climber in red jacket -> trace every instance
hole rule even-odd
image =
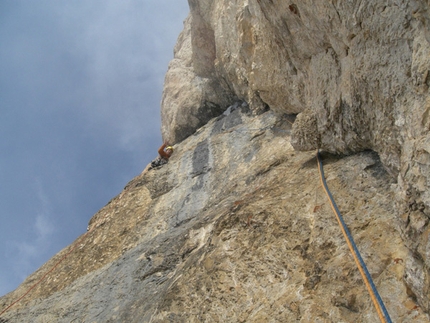
[[[152,169],[163,165],[167,163],[169,159],[172,154],[174,149],[173,148],[169,143],[165,142],[158,150],[158,152],[159,156],[154,160],[151,163],[151,165],[149,169]]]

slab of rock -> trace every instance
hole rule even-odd
[[[168,164],[157,170],[145,171],[130,182],[124,190],[93,217],[87,234],[65,249],[34,273],[15,291],[0,299],[0,310],[22,296],[67,254],[67,258],[23,299],[0,318],[7,322],[378,322],[378,317],[320,186],[315,158],[316,148],[322,148],[328,184],[394,322],[429,322],[430,240],[430,118],[430,35],[429,0],[333,1],[189,0],[190,12],[175,48],[175,56],[166,75],[161,112],[163,137],[175,145],[175,153]]]
[[[78,247],[29,295],[2,316],[7,323],[24,322],[302,322],[378,322],[377,314],[321,187],[314,152],[296,152],[290,144],[291,120],[269,112],[254,117],[245,104],[238,104],[177,145],[169,163],[158,169],[144,172],[131,181],[122,192],[92,218],[87,236],[78,242]],[[327,182],[352,233],[380,293],[394,322],[428,322],[417,297],[407,286],[404,279],[406,265],[412,259],[396,226],[393,181],[374,152],[364,152],[344,158],[323,153]],[[20,296],[67,252],[68,247],[31,276],[15,291],[0,299],[1,308]]]
[[[279,114],[299,114],[293,127],[291,143],[295,149],[306,151],[320,148],[335,154],[352,154],[370,149],[377,152],[385,168],[398,183],[396,194],[398,218],[411,223],[406,232],[408,248],[423,261],[412,264],[411,271],[419,270],[423,278],[418,286],[412,284],[417,293],[430,297],[424,282],[430,280],[430,255],[426,250],[430,243],[427,224],[430,217],[430,90],[430,4],[428,0],[352,1],[305,0],[301,1],[221,0],[189,0],[190,14],[178,43],[175,57],[167,73],[162,108],[162,130],[164,138],[179,143],[226,106],[229,100],[239,99],[248,102],[254,115],[269,109]],[[413,223],[417,218],[426,220],[424,227]]]

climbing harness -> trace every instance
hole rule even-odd
[[[317,160],[321,183],[328,198],[333,211],[340,226],[345,239],[353,256],[355,262],[359,270],[370,295],[375,307],[381,322],[384,323],[392,323],[391,319],[377,290],[374,284],[370,274],[359,252],[351,234],[348,229],[339,210],[329,189],[325,179],[324,174],[322,159],[318,149],[317,156]]]

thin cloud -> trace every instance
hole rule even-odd
[[[14,271],[7,274],[12,275],[21,281],[22,281],[35,270],[34,266],[34,262],[41,258],[47,258],[47,254],[46,252],[49,242],[49,238],[52,237],[54,230],[48,219],[42,216],[37,216],[33,224],[33,232],[34,238],[27,238],[9,243],[9,248],[13,254],[13,257],[9,256],[10,267]]]
[[[32,221],[31,229],[25,237],[21,237],[21,240],[13,242],[11,245],[11,249],[15,256],[14,258],[15,262],[14,266],[17,274],[22,280],[34,270],[33,266],[34,260],[44,256],[46,256],[46,250],[50,243],[52,237],[55,232],[55,228],[52,220],[51,209],[51,204],[47,194],[43,187],[40,179],[35,179],[35,190],[37,193],[39,203],[39,207],[37,213]]]
[[[34,227],[35,234],[36,238],[36,245],[42,245],[46,243],[54,232],[54,226],[51,219],[52,218],[51,203],[47,194],[40,179],[35,180],[37,193],[40,205],[40,208],[35,220]]]

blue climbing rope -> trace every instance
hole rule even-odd
[[[329,189],[325,179],[322,160],[321,156],[318,150],[317,155],[318,167],[320,175],[321,182],[326,193],[329,199],[330,203],[338,221],[348,245],[350,249],[359,270],[367,287],[379,316],[381,322],[386,323],[392,323],[392,322],[384,304],[374,284],[370,274],[361,256],[350,232],[347,227],[339,210]]]

